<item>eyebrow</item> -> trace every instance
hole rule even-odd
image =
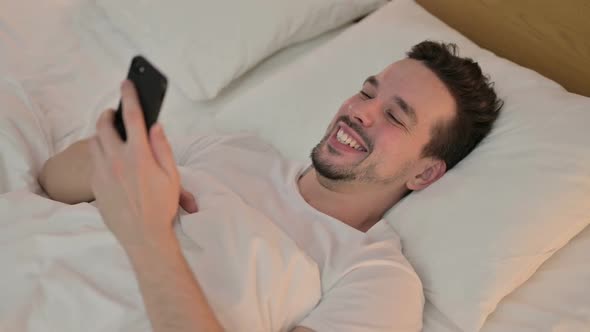
[[[411,121],[414,127],[418,121],[416,113],[413,107],[406,102],[401,96],[395,95],[393,99],[394,103],[399,106],[402,111],[409,117]],[[363,85],[368,84],[373,85],[376,89],[380,85],[377,79],[373,74],[364,81]]]
[[[367,83],[368,83],[376,87],[376,89],[379,85],[379,83],[374,75],[370,75],[364,82],[363,85]]]

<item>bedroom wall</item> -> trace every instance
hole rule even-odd
[[[590,15],[590,0],[521,0],[517,1],[509,0],[416,0],[424,8],[480,45],[500,55],[520,64],[533,69],[558,82],[571,92],[590,96]]]

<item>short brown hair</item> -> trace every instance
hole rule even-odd
[[[452,121],[445,123],[440,123],[433,128],[430,142],[426,144],[422,152],[422,157],[433,157],[444,161],[448,170],[452,168],[471,152],[484,137],[491,131],[493,124],[497,118],[503,105],[503,101],[498,98],[488,77],[483,74],[478,64],[470,58],[458,57],[457,46],[451,43],[442,43],[431,41],[424,41],[414,46],[406,55],[410,58],[420,61],[437,75],[440,80],[444,83],[454,98],[456,105],[456,116]]]

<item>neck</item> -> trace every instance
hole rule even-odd
[[[366,232],[382,218],[386,211],[399,201],[402,197],[402,192],[397,193],[390,188],[385,189],[381,188],[376,189],[365,184],[330,180],[318,174],[311,165],[298,180],[298,184],[299,190],[306,202],[319,211],[341,221],[346,224],[362,232]]]

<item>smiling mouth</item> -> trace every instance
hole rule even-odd
[[[358,141],[348,135],[341,127],[337,132],[336,135],[336,139],[342,144],[347,145],[354,149],[358,151],[365,152],[367,151]]]
[[[333,135],[332,133],[329,141],[330,147],[339,150],[347,152],[365,153],[369,150],[364,146],[362,142],[357,140],[350,134],[350,129],[344,127],[340,125]]]

